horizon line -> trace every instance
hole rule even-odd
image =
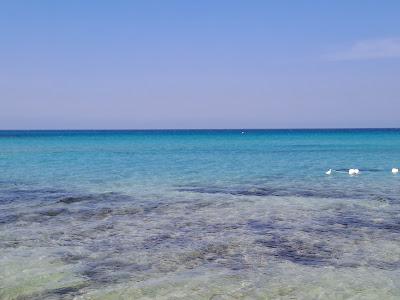
[[[84,129],[86,128],[73,129],[63,128],[45,129],[41,128],[35,129],[0,129],[0,132],[5,131],[187,131],[191,130],[196,131],[204,131],[211,130],[218,131],[236,130],[240,131],[247,130],[251,131],[252,130],[399,130],[400,127],[302,127],[292,128],[288,127],[270,128],[241,128],[236,128],[126,128],[110,129],[104,128],[98,129],[92,128]]]

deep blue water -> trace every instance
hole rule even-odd
[[[400,295],[400,288],[396,282],[400,266],[400,177],[391,173],[392,167],[400,167],[400,129],[340,129],[334,130],[149,130],[125,131],[0,131],[0,249],[3,254],[0,260],[0,299],[15,299],[22,297],[44,299],[80,297],[84,299],[157,298],[196,298],[229,297],[312,298],[330,295],[334,298],[357,297],[396,297]],[[360,168],[359,176],[348,176],[348,168]],[[324,173],[331,168],[336,170],[329,176]]]

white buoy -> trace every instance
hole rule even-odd
[[[392,173],[395,174],[399,173],[399,169],[397,168],[392,168]]]
[[[332,169],[329,169],[326,173],[326,175],[331,175],[332,171]]]
[[[359,169],[349,169],[348,174],[351,175],[358,175],[360,173]]]

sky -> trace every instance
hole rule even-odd
[[[169,1],[75,0],[64,1],[42,0],[38,1],[0,0],[0,129],[157,129],[180,128],[293,128],[400,127],[400,0],[338,0],[334,1],[314,0],[239,1],[233,0]]]

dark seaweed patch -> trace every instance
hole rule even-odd
[[[85,201],[89,201],[94,199],[93,196],[68,196],[70,197],[66,197],[59,200],[57,201],[60,203],[70,204]]]
[[[50,201],[65,194],[65,191],[61,190],[45,189],[38,189],[32,188],[34,189],[16,188],[10,188],[6,189],[2,189],[0,192],[0,205],[25,201],[28,199],[30,204],[36,203],[42,201]]]
[[[179,262],[184,266],[189,269],[197,267],[201,265],[212,263],[232,270],[239,270],[250,267],[245,261],[241,253],[236,253],[232,245],[226,244],[209,244],[198,249],[182,255]]]
[[[349,210],[344,207],[335,207],[337,208],[330,212],[329,216],[319,218],[317,220],[320,225],[329,228],[335,228],[336,231],[338,227],[344,230],[368,229],[372,231],[380,230],[384,230],[393,233],[400,233],[400,228],[399,211],[393,207],[391,210],[385,211],[385,215],[381,215],[380,221],[376,221],[373,216],[375,212],[373,211],[369,211],[364,208],[357,208]]]
[[[135,215],[141,213],[143,213],[143,209],[139,207],[121,207],[119,208],[114,208],[113,213],[113,215],[119,216],[130,215]]]
[[[334,186],[319,186],[312,188],[300,186],[301,187],[291,186],[280,186],[278,185],[273,187],[267,186],[259,186],[257,185],[252,187],[239,187],[233,188],[219,187],[213,186],[209,187],[205,186],[183,187],[177,189],[177,191],[184,192],[188,192],[208,194],[222,194],[238,196],[285,196],[283,197],[293,196],[307,198],[338,199],[370,199],[391,204],[399,201],[400,199],[394,191],[389,195],[387,191],[382,191],[376,190],[371,193],[371,190],[367,188],[360,188],[354,187],[350,189],[340,189]]]
[[[395,262],[378,261],[374,260],[372,261],[368,261],[368,265],[372,266],[379,269],[385,270],[389,270],[391,271],[396,270],[400,268],[400,260],[394,261]]]
[[[15,222],[18,220],[18,216],[14,214],[1,214],[0,217],[0,224],[5,224]]]
[[[200,193],[213,194],[226,193],[224,190],[217,188],[197,187],[199,188],[181,188],[177,189],[177,191],[184,192],[191,192]]]
[[[58,288],[53,290],[52,289],[50,293],[56,295],[63,295],[76,293],[82,288],[78,287],[64,287],[62,288]]]
[[[108,207],[101,207],[103,208],[96,209],[94,212],[94,214],[97,218],[102,219],[109,217],[112,215],[113,215],[113,209]]]
[[[127,278],[135,276],[139,273],[150,269],[152,265],[143,265],[124,261],[120,260],[106,260],[104,261],[97,261],[90,264],[86,268],[81,274],[91,281],[100,284],[104,284],[117,283],[126,280]]]
[[[42,300],[46,299],[50,300],[59,299],[75,299],[75,297],[80,295],[81,291],[81,289],[89,285],[87,284],[89,283],[81,283],[75,286],[69,286],[58,288],[46,290],[46,291],[25,296],[19,296],[15,299],[20,300]]]
[[[338,259],[338,253],[323,243],[308,243],[302,240],[297,239],[293,240],[273,234],[270,239],[259,239],[254,242],[268,248],[272,251],[271,254],[279,259],[286,260],[302,265],[313,266],[336,265],[334,259]]]
[[[79,254],[79,255],[68,252],[64,253],[60,253],[59,256],[60,256],[62,261],[69,264],[70,263],[77,263],[81,261],[89,259],[87,258],[89,257]]]
[[[237,196],[292,196],[322,198],[361,198],[363,194],[359,193],[351,193],[335,190],[326,191],[318,190],[287,188],[276,188],[262,187],[243,189],[232,189],[218,188],[196,187],[194,188],[179,188],[178,191],[183,192],[189,192],[209,194],[225,194]]]
[[[107,202],[114,201],[131,201],[134,199],[130,196],[113,192],[108,192],[106,193],[94,194],[72,195],[68,195],[58,199],[57,203],[71,204],[88,201],[93,201],[97,203],[107,201]]]
[[[271,232],[271,231],[276,229],[276,225],[271,221],[265,222],[266,221],[254,220],[249,220],[247,224],[250,228],[253,231],[257,234],[265,234]]]
[[[172,238],[173,237],[169,234],[160,234],[162,235],[153,236],[146,239],[143,243],[143,247],[146,249],[153,249],[153,248],[165,243],[166,242],[171,240]]]

